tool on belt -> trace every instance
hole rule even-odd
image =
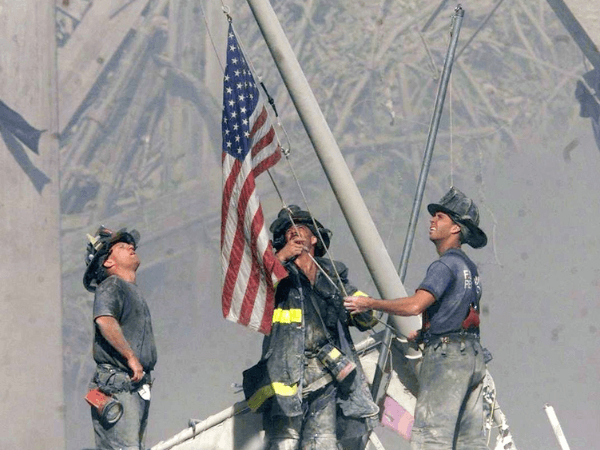
[[[461,329],[450,333],[461,333],[470,332],[468,333],[479,335],[480,315],[478,305],[471,303],[467,315],[461,324]],[[422,329],[417,331],[417,337],[415,340],[416,344],[426,343],[434,336],[429,332],[430,326],[430,321],[426,310],[423,313],[423,324]]]
[[[98,364],[92,382],[96,386],[89,391],[84,398],[89,405],[97,409],[101,421],[107,424],[113,424],[117,422],[123,414],[123,405],[112,395],[118,392],[136,392],[145,400],[150,400],[150,389],[152,382],[150,375],[144,372],[143,378],[137,382],[133,383],[128,373],[122,370],[108,364]]]
[[[345,387],[346,383],[350,385],[356,373],[356,364],[338,348],[334,345],[334,341],[324,321],[319,308],[312,295],[309,295],[310,300],[323,328],[326,337],[326,341],[323,345],[319,346],[319,350],[317,353],[317,357],[320,361],[332,375],[335,379],[340,387]]]
[[[120,419],[123,414],[123,407],[121,403],[111,395],[105,394],[98,388],[94,388],[89,391],[85,397],[88,404],[96,409],[100,417],[101,421],[107,424],[114,424]]]

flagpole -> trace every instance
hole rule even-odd
[[[403,248],[399,270],[401,281],[404,282],[414,239],[418,218],[421,208],[426,183],[429,171],[438,130],[443,110],[444,103],[458,41],[461,26],[465,11],[458,4],[452,18],[451,39],[447,51],[435,101],[434,112],[431,121],[420,174],[406,237]],[[392,333],[386,328],[382,342],[377,367],[371,389],[376,402],[381,400],[380,389],[392,339]]]
[[[372,219],[340,150],[278,19],[268,0],[247,0],[250,7],[306,130],[356,242],[381,297],[386,298],[406,297],[407,293]],[[390,321],[399,333],[406,336],[421,326],[420,317],[403,317],[393,316]],[[417,350],[408,347],[405,351],[408,358],[419,358],[421,353]]]

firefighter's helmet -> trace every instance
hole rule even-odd
[[[87,235],[88,243],[86,247],[85,257],[86,269],[83,279],[84,286],[89,292],[94,292],[99,284],[103,281],[106,276],[103,265],[107,258],[113,245],[119,242],[125,242],[136,247],[141,235],[135,229],[129,232],[124,228],[114,232],[104,226],[100,226],[95,235]]]
[[[479,210],[475,203],[463,193],[454,187],[452,187],[442,198],[438,203],[433,203],[428,205],[428,211],[432,216],[437,212],[442,212],[448,214],[452,220],[461,227],[462,241],[474,248],[479,248],[484,247],[487,243],[487,236],[479,227]]]
[[[286,208],[281,209],[277,217],[270,226],[270,230],[273,235],[273,245],[276,250],[279,250],[285,246],[286,242],[285,233],[292,225],[303,225],[310,229],[313,234],[317,239],[317,243],[315,247],[315,256],[321,256],[325,255],[326,251],[330,244],[332,232],[324,227],[320,222],[313,218],[309,212],[302,210],[298,205],[291,205]]]

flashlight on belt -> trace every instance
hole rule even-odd
[[[326,343],[318,352],[317,357],[331,373],[340,384],[349,377],[348,376],[355,372],[356,368],[356,364],[353,362],[337,348],[330,343]]]
[[[85,401],[97,410],[101,421],[108,424],[114,424],[120,419],[123,414],[123,406],[119,401],[110,395],[105,394],[96,388],[89,391],[85,397]]]

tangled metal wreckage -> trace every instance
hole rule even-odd
[[[167,235],[178,240],[193,223],[212,230],[221,221],[217,196],[198,197],[197,192],[210,192],[221,183],[219,161],[211,152],[219,136],[221,63],[215,54],[213,36],[226,25],[220,6],[161,0],[122,0],[118,1],[64,0],[57,1],[59,85],[70,87],[61,91],[59,108],[63,278],[77,278],[80,268],[80,237],[101,221],[135,222],[140,216],[153,217],[147,228],[153,241]],[[529,2],[522,0],[490,1],[477,8],[477,16],[463,26],[461,43],[455,50],[455,69],[467,83],[453,86],[456,135],[481,137],[493,141],[514,139],[512,127],[527,127],[542,134],[545,127],[552,127],[551,103],[539,100],[564,95],[555,87],[577,79],[593,97],[596,89],[580,73],[600,68],[600,55],[578,21],[578,9],[560,0]],[[343,48],[379,70],[337,80],[320,77],[315,60],[302,61],[329,96],[322,103],[350,163],[365,165],[358,177],[371,177],[385,170],[386,160],[366,161],[362,150],[402,146],[402,153],[391,151],[388,158],[403,158],[413,174],[418,172],[425,135],[410,124],[430,122],[432,93],[443,78],[438,66],[448,44],[448,24],[439,13],[448,10],[447,0],[416,7],[417,2],[405,2],[400,13],[392,1],[378,1],[377,17],[379,40],[368,48]],[[154,446],[152,450],[253,448],[260,445],[260,419],[241,402],[203,421],[194,420],[181,433]],[[331,24],[337,19],[335,4],[313,0],[302,7],[307,16],[294,26],[294,51],[304,54],[323,54],[351,74],[353,64],[339,59],[333,46],[342,31]],[[394,340],[392,355],[393,367],[386,385],[388,402],[398,406],[381,419],[406,437],[415,402],[413,384],[402,344]],[[515,449],[506,419],[498,406],[492,376],[487,377],[488,427],[496,430],[496,448]],[[371,380],[377,371],[380,345],[385,333],[379,332],[356,345]],[[75,387],[87,384],[88,364],[74,352],[66,357],[66,375]],[[239,26],[256,56],[254,63],[271,75],[267,54],[256,51],[256,31],[241,20]],[[65,322],[83,322],[86,308],[78,292],[66,286],[65,297],[76,306],[66,313]],[[572,42],[567,36],[546,31],[560,26],[555,14],[588,59],[560,52]],[[326,40],[305,41],[302,33],[314,33],[312,21],[319,24]],[[147,265],[159,264],[166,254],[161,246],[148,255]],[[524,66],[532,73],[530,85],[512,81]],[[315,162],[302,166],[298,176],[312,180]],[[481,82],[482,71],[495,70],[498,83]],[[85,342],[87,338],[70,331],[65,337],[67,343]],[[392,133],[379,128],[381,123],[398,125],[403,131]],[[289,117],[291,108],[281,108],[283,124]],[[370,445],[374,448],[383,448],[374,433]],[[293,140],[303,132],[292,127],[288,131]],[[208,237],[206,245],[218,245],[216,236]],[[383,108],[371,109],[374,101],[383,103]],[[248,0],[255,11],[261,2]],[[503,60],[497,57],[504,53],[512,56]],[[373,130],[367,140],[364,130]],[[350,30],[357,22],[341,29]]]

